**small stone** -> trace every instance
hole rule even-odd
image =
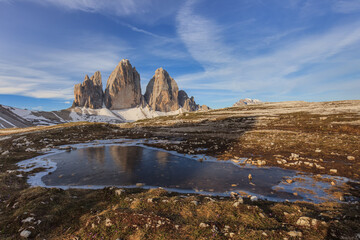
[[[233,206],[234,207],[239,207],[241,203],[238,201],[234,203]]]
[[[310,227],[310,218],[308,217],[301,217],[297,220],[296,224],[300,226],[306,227]]]
[[[178,225],[173,226],[176,227],[174,228],[178,230],[180,226]]]
[[[25,238],[29,238],[31,234],[31,231],[25,230],[23,230],[20,234],[21,237]]]
[[[116,191],[115,189],[115,194],[116,196],[120,196],[125,193],[125,190],[123,189],[117,189]]]
[[[23,220],[22,219],[22,223],[27,223],[31,222],[35,220],[33,217],[29,217],[27,218]]]
[[[232,238],[235,236],[235,233],[231,232],[230,234],[229,232],[229,237]]]
[[[105,222],[105,226],[108,227],[112,226],[112,223],[110,219],[106,218]]]
[[[153,203],[154,201],[154,199],[152,198],[150,198],[148,199],[147,200],[148,203]]]
[[[258,200],[257,196],[251,196],[250,199],[252,201],[257,201]]]
[[[337,173],[337,169],[330,169],[330,173]]]
[[[268,236],[268,234],[264,232],[262,232],[262,235],[266,237]]]
[[[288,235],[292,237],[302,237],[302,232],[295,231],[291,231],[287,233],[289,234]]]
[[[232,198],[236,198],[239,194],[235,192],[231,192],[230,195]]]
[[[145,185],[144,183],[136,183],[136,187],[141,187]]]
[[[248,177],[248,178],[251,182],[252,179],[252,176],[253,175],[249,174]]]
[[[311,221],[311,225],[314,226],[316,226],[318,224],[318,220],[316,219],[312,219]]]
[[[290,184],[294,181],[291,179],[286,179],[286,182]]]
[[[5,151],[0,155],[5,155],[9,154],[9,151],[7,150]]]
[[[192,201],[190,202],[196,206],[200,203],[197,201]]]
[[[354,161],[355,159],[355,157],[353,156],[347,156],[347,159],[350,161]]]
[[[52,150],[49,148],[44,148],[40,150],[42,151],[40,152],[48,152]]]
[[[261,218],[265,218],[265,215],[263,213],[259,213],[259,215]]]
[[[320,149],[316,149],[315,151],[316,153],[320,153],[322,151]]]
[[[205,223],[200,223],[199,227],[201,228],[205,228],[209,227],[209,225]]]
[[[335,186],[336,185],[334,181],[332,181],[331,184],[333,186]]]

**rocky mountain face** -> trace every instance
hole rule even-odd
[[[234,105],[233,103],[233,107],[241,106],[250,105],[259,104],[263,102],[257,99],[244,98],[246,99],[241,99],[237,102]]]
[[[188,96],[186,92],[182,90],[180,90],[178,96],[178,101],[180,106],[184,109],[188,111],[195,111],[199,110],[200,107],[196,103],[193,96],[190,99]]]
[[[90,79],[88,75],[86,75],[83,83],[77,84],[75,85],[74,90],[74,98],[73,107],[82,107],[96,109],[102,108],[103,102],[103,96],[102,81],[101,74],[98,70]]]
[[[107,108],[113,110],[117,110],[131,108],[139,106],[141,103],[142,96],[141,92],[140,77],[139,73],[132,66],[128,60],[123,59],[114,70],[111,74],[107,82],[105,93],[105,104]]]
[[[107,81],[105,92],[103,93],[101,75],[98,71],[90,78],[86,75],[84,82],[80,84],[76,84],[74,88],[75,99],[72,107],[82,107],[92,109],[100,109],[105,105],[107,109],[114,110],[120,110],[138,107],[144,107],[148,106],[152,111],[168,112],[172,112],[181,108],[186,111],[196,111],[200,109],[207,110],[207,106],[201,107],[195,103],[194,97],[189,98],[185,91],[179,89],[175,80],[169,75],[167,71],[162,68],[156,69],[154,77],[149,81],[144,97],[141,93],[140,76],[135,67],[130,64],[129,60],[122,59],[111,74]]]
[[[178,94],[179,90],[177,84],[174,79],[170,77],[166,70],[160,68],[155,71],[155,74],[148,84],[146,90],[146,92],[144,96],[145,100],[152,109],[156,111],[168,112],[173,111],[179,109]]]

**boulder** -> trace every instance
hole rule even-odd
[[[140,76],[135,67],[133,68],[128,59],[121,60],[108,79],[104,97],[106,108],[113,110],[117,110],[137,107],[137,106],[141,105],[142,100],[140,80]]]
[[[297,220],[296,225],[306,227],[310,227],[310,220],[312,220],[308,217],[301,217]]]
[[[179,92],[177,84],[173,78],[171,78],[167,71],[162,68],[160,68],[155,71],[155,75],[153,77],[149,82],[147,86],[146,91],[144,96],[145,100],[152,109],[156,111],[168,112],[178,110],[180,107],[178,101],[178,94]]]
[[[95,109],[102,108],[103,104],[103,94],[101,73],[98,70],[90,79],[88,75],[86,75],[84,80],[83,83],[77,84],[75,85],[74,90],[74,98],[73,107],[82,107]]]

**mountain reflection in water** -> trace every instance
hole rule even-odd
[[[246,191],[270,197],[279,197],[291,199],[297,198],[290,193],[282,192],[276,192],[271,188],[279,184],[284,176],[294,176],[296,172],[277,168],[241,168],[230,163],[205,161],[201,162],[166,152],[137,146],[116,146],[112,146],[90,147],[68,152],[57,154],[50,157],[51,160],[57,163],[57,168],[52,174],[44,176],[42,179],[45,184],[50,186],[130,186],[139,183],[143,183],[148,186],[171,188],[192,191],[201,191],[222,193],[230,191]],[[249,172],[253,177],[251,184],[248,179]]]

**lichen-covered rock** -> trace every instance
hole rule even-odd
[[[102,108],[103,104],[103,94],[101,73],[98,70],[90,79],[88,75],[86,75],[83,83],[77,84],[75,85],[74,90],[74,98],[73,107],[83,107],[95,109]]]
[[[160,68],[155,71],[155,74],[148,84],[146,90],[146,92],[144,96],[146,101],[151,108],[156,111],[168,112],[178,110],[180,107],[178,101],[178,94],[179,92],[177,84],[173,78],[171,78],[167,71],[162,68]]]
[[[110,76],[107,82],[105,93],[105,103],[106,107],[112,110],[115,110],[131,108],[139,106],[142,102],[141,88],[140,81],[140,76],[135,67],[133,68],[128,59],[122,59],[119,63]]]

